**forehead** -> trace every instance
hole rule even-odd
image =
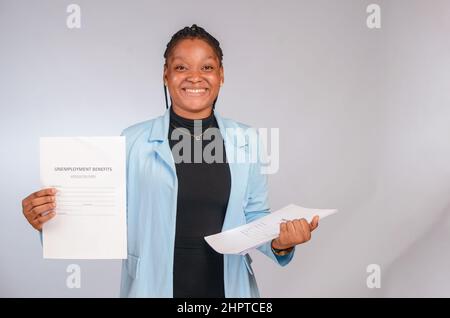
[[[216,53],[209,43],[204,40],[195,38],[193,39],[184,39],[177,43],[173,48],[168,59],[169,60],[181,59],[186,60],[204,60],[209,58],[219,60]]]

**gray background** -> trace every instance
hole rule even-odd
[[[446,1],[330,1],[49,1],[0,0],[0,103],[1,173],[0,184],[2,211],[0,238],[0,296],[117,297],[119,288],[120,261],[66,261],[44,260],[37,233],[23,218],[20,205],[22,198],[39,187],[39,136],[116,135],[127,126],[159,115],[165,110],[162,89],[163,51],[172,34],[182,27],[194,23],[203,26],[219,39],[224,50],[225,82],[217,106],[222,115],[259,127],[279,127],[281,139],[280,170],[270,177],[270,204],[274,210],[292,202],[308,207],[339,208],[340,214],[324,220],[310,242],[299,247],[294,261],[286,268],[278,267],[262,255],[254,254],[254,265],[262,296],[310,297],[446,296],[450,295],[450,250],[447,246],[450,236],[450,106],[450,40],[450,2]],[[372,30],[366,27],[366,6],[373,2],[381,5],[382,29]],[[66,7],[71,3],[80,4],[82,12],[82,28],[71,30],[66,27]],[[66,288],[66,266],[72,263],[80,264],[82,271],[81,289]],[[373,263],[381,265],[381,289],[368,289],[366,285],[366,266]]]

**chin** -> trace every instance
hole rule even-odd
[[[194,112],[199,112],[208,108],[212,106],[212,101],[211,103],[205,102],[192,102],[192,101],[188,103],[183,103],[183,108],[186,110]]]

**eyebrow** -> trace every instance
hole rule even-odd
[[[184,60],[184,58],[180,56],[175,56],[171,59],[174,60],[179,59]],[[209,56],[204,59],[204,60],[213,59],[217,59],[213,56]]]

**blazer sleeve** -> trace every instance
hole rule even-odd
[[[269,214],[270,210],[268,202],[268,179],[267,174],[264,174],[262,170],[262,164],[261,160],[264,156],[263,145],[260,140],[259,136],[255,131],[255,134],[257,149],[249,147],[249,151],[258,151],[255,155],[257,159],[250,163],[249,175],[248,184],[247,182],[246,201],[244,207],[244,211],[247,223],[254,221]],[[271,247],[271,241],[259,246],[258,250],[263,253],[281,266],[285,266],[292,260],[295,250],[295,248],[289,253],[283,256],[279,256],[274,254]]]

